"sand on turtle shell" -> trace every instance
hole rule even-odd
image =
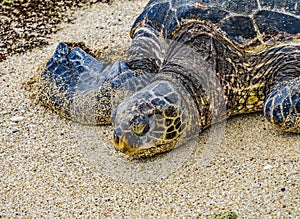
[[[207,130],[200,136],[197,143],[187,144],[171,153],[148,161],[136,161],[128,160],[114,151],[111,141],[111,126],[98,127],[84,126],[62,118],[53,112],[38,104],[28,96],[32,94],[24,89],[24,84],[28,79],[37,74],[37,69],[53,52],[59,41],[84,41],[93,49],[103,50],[102,58],[109,62],[124,58],[130,44],[129,31],[134,18],[140,13],[147,0],[116,2],[110,6],[99,3],[87,9],[78,10],[75,14],[76,20],[71,24],[61,24],[61,31],[51,36],[49,46],[9,58],[0,64],[0,187],[0,217],[9,218],[40,218],[59,217],[64,218],[85,217],[114,218],[208,218],[214,214],[232,210],[241,218],[298,218],[300,213],[300,135],[282,133],[267,123],[261,114],[253,114],[234,117]]]

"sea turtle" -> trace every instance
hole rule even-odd
[[[189,138],[215,122],[236,114],[247,113],[263,110],[267,120],[284,131],[300,133],[300,0],[151,0],[134,23],[130,33],[132,40],[127,61],[119,61],[107,66],[97,59],[81,44],[61,42],[41,73],[40,91],[38,97],[41,102],[68,118],[82,123],[95,124],[114,124],[114,142],[117,149],[130,156],[147,157],[170,150]]]

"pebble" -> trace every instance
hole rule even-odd
[[[14,116],[10,118],[10,121],[15,122],[20,122],[24,120],[24,117],[22,116]]]
[[[18,132],[18,130],[16,129],[11,132],[14,133]]]
[[[0,112],[0,114],[4,115],[9,114],[9,112],[4,110],[5,111]]]
[[[264,166],[264,170],[268,170],[273,168],[273,166],[268,164],[269,165]]]

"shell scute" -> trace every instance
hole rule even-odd
[[[238,45],[242,45],[243,44],[249,40],[255,39],[257,35],[257,33],[255,29],[251,18],[250,17],[242,16],[233,16],[231,17],[220,24],[220,28],[231,41]]]
[[[231,0],[229,1],[219,0],[151,0],[147,5],[142,13],[137,19],[134,24],[130,36],[134,36],[135,30],[142,26],[149,29],[151,26],[156,34],[162,33],[163,37],[170,39],[175,35],[177,31],[187,23],[198,21],[210,23],[216,31],[220,30],[222,34],[228,38],[233,44],[242,49],[249,51],[254,51],[263,49],[265,45],[274,45],[280,42],[285,42],[292,41],[300,38],[300,2],[291,0],[284,1],[280,0]]]
[[[158,31],[162,30],[163,27],[168,14],[170,10],[170,4],[171,3],[167,2],[156,4],[149,4],[151,3],[150,1],[144,10],[141,14],[136,20],[132,26],[131,35],[132,36],[134,35],[134,31],[140,26],[144,24],[147,24]]]
[[[260,33],[267,35],[274,35],[283,32],[290,34],[296,34],[300,32],[300,19],[294,16],[281,13],[273,11],[262,10],[257,13],[254,16],[255,21],[259,29]]]
[[[170,11],[165,22],[164,29],[164,35],[168,38],[172,38],[172,33],[178,28],[186,21],[193,20],[202,20],[209,21],[215,24],[219,22],[229,14],[229,13],[225,11],[220,8],[214,7],[201,7],[200,5],[196,4],[194,5],[183,5],[176,9],[176,12],[172,11]]]
[[[189,19],[204,20],[209,20],[213,23],[217,23],[228,15],[229,13],[225,11],[220,8],[216,7],[200,7],[196,4],[197,5],[185,5],[177,9],[177,13],[176,14],[179,20]]]
[[[260,0],[260,4],[262,8],[266,8],[270,10],[285,11],[295,15],[300,15],[300,2],[297,0]]]

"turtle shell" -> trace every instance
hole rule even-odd
[[[141,14],[134,23],[131,32],[131,36],[134,37],[134,34],[140,27],[149,28],[158,35],[162,33],[165,38],[172,39],[178,30],[187,23],[196,22],[204,22],[208,25],[211,25],[215,31],[218,31],[234,45],[240,48],[251,49],[264,45],[273,45],[277,43],[294,41],[300,38],[300,0],[151,0],[146,6]]]

